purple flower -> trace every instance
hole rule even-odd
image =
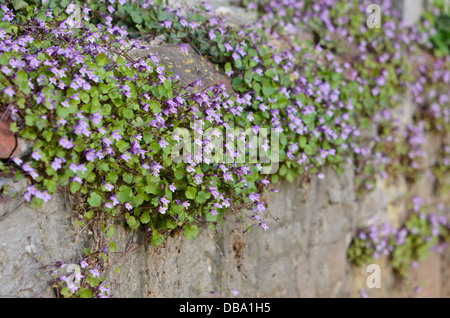
[[[59,277],[60,282],[61,281],[68,282],[68,278],[64,275],[63,275]]]
[[[113,207],[113,205],[109,202],[108,202],[104,204],[104,206],[110,209],[114,208]]]
[[[160,208],[159,206],[159,211],[161,214],[165,214],[168,208],[169,207],[165,207],[161,206]]]
[[[77,6],[73,3],[72,3],[68,5],[65,11],[65,12],[69,15],[74,12],[75,12]]]
[[[128,202],[126,203],[125,204],[125,208],[129,211],[133,209],[132,205]]]
[[[33,159],[35,159],[37,161],[41,159],[42,157],[42,155],[38,152],[40,151],[37,150],[33,151],[32,155],[31,155]]]
[[[9,86],[7,87],[2,91],[5,93],[5,94],[11,97],[15,94],[15,92],[13,88]]]
[[[97,267],[93,268],[95,269],[90,270],[90,274],[91,273],[93,277],[97,277],[101,276],[99,274],[99,268]]]
[[[89,264],[85,261],[87,260],[82,260],[80,263],[81,268],[86,268]]]
[[[83,120],[79,120],[74,128],[74,133],[78,135],[82,134],[83,135],[88,137],[91,133],[91,131],[87,128],[89,128],[89,124]]]
[[[258,201],[259,203],[260,194],[255,193],[252,193],[248,196],[249,198],[252,202]]]
[[[216,36],[214,32],[214,29],[210,29],[210,31],[208,33],[210,39],[213,40],[217,37]]]
[[[255,220],[259,221],[262,219],[257,215],[256,214],[252,216]]]
[[[12,72],[6,65],[2,67],[1,70],[5,75],[8,75]]]
[[[182,26],[185,27],[188,25],[186,20],[184,19],[180,19],[180,21],[179,21]]]
[[[184,209],[188,209],[188,208],[190,205],[191,204],[187,201],[183,202],[180,204],[184,207],[186,208]]]
[[[16,157],[15,157],[12,159],[16,165],[20,166],[23,162],[20,158]]]
[[[82,183],[82,179],[78,176],[77,175],[75,176],[70,179],[72,183],[73,182],[77,182],[81,184]]]
[[[188,54],[188,45],[186,44],[181,43],[180,46],[179,44],[182,53],[184,54]]]
[[[162,74],[164,73],[165,67],[163,66],[159,66],[156,68],[156,72],[161,75]]]
[[[91,116],[91,120],[93,121],[95,125],[98,125],[103,117],[97,112],[95,113]]]
[[[74,162],[69,165],[69,169],[75,173],[78,171],[82,171],[83,174],[86,171],[85,164],[82,164],[78,165]]]
[[[163,148],[164,148],[168,145],[170,144],[163,139],[162,138],[159,142],[160,147]]]
[[[169,184],[168,187],[171,192],[173,192],[177,189],[173,183],[171,184]]]
[[[196,181],[197,184],[200,184],[202,181],[202,176],[197,174],[193,174],[195,175],[193,176]]]
[[[115,186],[109,183],[105,183],[107,184],[104,184],[105,189],[108,191],[112,191],[114,187]]]
[[[65,158],[54,158],[53,162],[51,163],[51,167],[56,171],[62,167],[62,163],[64,163],[66,161]]]
[[[166,28],[171,28],[172,24],[172,21],[170,20],[165,20],[161,25],[165,27]]]
[[[169,204],[170,202],[167,198],[166,200],[166,196],[164,196],[160,198],[160,202],[165,205]]]
[[[97,154],[98,153],[94,150],[91,149],[87,151],[85,155],[86,159],[87,160],[91,162],[94,162],[96,158]]]
[[[123,137],[119,135],[119,130],[115,130],[112,134],[111,137],[115,140],[117,141],[121,139]]]
[[[417,294],[419,294],[422,290],[421,286],[417,286],[414,288],[414,292]]]
[[[361,298],[369,298],[369,297],[365,290],[363,288],[362,290],[361,288],[360,293]]]
[[[114,194],[113,196],[112,196],[109,198],[112,202],[113,206],[115,206],[119,204],[120,203]]]
[[[79,289],[73,282],[69,282],[68,281],[67,286],[72,292],[72,293],[76,293],[74,292]]]
[[[124,161],[128,162],[131,157],[129,153],[125,153],[121,155],[120,154],[119,158],[124,160]]]
[[[193,20],[189,23],[189,27],[193,29],[197,28],[198,24]]]

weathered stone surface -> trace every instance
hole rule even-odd
[[[328,36],[329,36],[331,40],[335,43],[339,43],[340,45],[336,47],[336,54],[342,58],[346,61],[350,63],[358,62],[361,57],[361,52],[359,48],[357,43],[351,42],[345,37],[341,34],[337,32],[329,32]]]
[[[432,298],[441,297],[442,293],[441,289],[444,281],[442,276],[441,269],[441,255],[435,252],[431,252],[425,260],[418,262],[417,267],[412,269],[410,273],[410,278],[411,284],[405,288],[405,292],[409,290],[409,295],[407,295],[411,297],[424,298]]]
[[[396,107],[390,110],[390,114],[392,117],[392,121],[396,123],[400,129],[400,133],[402,136],[405,130],[407,126],[413,123],[413,116],[417,108],[417,104],[414,103],[412,99],[412,94],[406,94],[400,97],[399,105]]]
[[[149,275],[148,280],[148,288],[146,296],[151,297],[207,297],[212,290],[219,291],[219,276],[216,265],[220,260],[220,252],[212,235],[207,228],[201,227],[199,236],[193,241],[186,241],[183,236],[179,233],[169,237],[162,247],[150,247],[147,254],[148,264],[147,270]]]
[[[375,203],[359,204],[353,193],[352,171],[348,168],[340,177],[331,170],[326,170],[324,179],[313,178],[308,186],[298,179],[292,185],[284,181],[278,185],[279,193],[272,193],[266,199],[269,205],[267,218],[270,229],[266,231],[259,227],[243,234],[240,222],[231,214],[224,226],[214,231],[200,225],[200,234],[195,241],[186,241],[180,232],[169,235],[161,247],[150,246],[142,233],[129,231],[123,224],[116,224],[113,239],[117,246],[117,252],[111,257],[107,279],[116,285],[114,297],[213,297],[210,291],[220,292],[219,296],[229,297],[231,288],[238,290],[241,297],[358,297],[360,288],[364,288],[367,275],[363,268],[353,268],[347,261],[346,252],[356,228],[378,210],[365,211]],[[0,220],[1,257],[0,282],[2,296],[53,296],[52,291],[45,291],[47,274],[38,279],[33,275],[46,273],[34,259],[43,258],[40,263],[48,265],[60,261],[68,262],[82,258],[81,248],[91,245],[71,222],[70,213],[61,195],[57,195],[40,210],[34,210],[22,205],[14,214]],[[419,276],[426,277],[429,270],[436,271],[438,266],[443,275],[421,287],[434,295],[448,293],[449,287],[444,284],[448,262],[434,258]],[[383,286],[381,290],[367,291],[371,297],[394,297],[395,283],[388,264],[381,259]],[[399,193],[386,186],[378,195],[387,197],[378,204],[380,211],[388,210],[389,203],[399,197]],[[120,275],[113,273],[117,265],[122,269]],[[8,202],[2,202],[1,210],[6,211]],[[34,258],[28,256],[33,251]]]
[[[105,277],[112,285],[114,289],[113,297],[126,298],[147,297],[148,282],[152,273],[148,270],[148,242],[141,231],[130,231],[124,222],[117,222],[114,226],[115,232],[111,241],[116,243],[116,251],[110,258]],[[115,273],[115,268],[120,267],[120,274]]]
[[[447,247],[442,255],[441,263],[441,278],[442,286],[441,293],[440,297],[446,297],[446,298],[450,297],[450,266],[447,265],[450,264],[450,248]]]
[[[398,2],[403,2],[403,6],[401,7],[400,8],[402,13],[402,17],[404,22],[407,26],[410,26],[415,24],[419,21],[420,17],[423,12],[423,1],[421,0],[404,0]]]
[[[183,85],[188,85],[201,77],[202,87],[222,83],[224,83],[228,89],[231,89],[231,83],[225,76],[214,69],[214,66],[197,52],[189,45],[186,53],[183,53],[179,45],[162,45],[160,46],[150,46],[144,49],[134,49],[129,52],[130,57],[137,59],[145,57],[156,53],[157,57],[161,64],[166,65],[173,74],[178,74]]]
[[[405,204],[409,197],[408,187],[404,178],[400,177],[393,183],[389,183],[385,180],[379,179],[374,190],[373,190],[359,200],[358,209],[358,226],[363,228],[373,225],[380,225],[385,222],[389,223],[393,226],[399,226],[403,221],[406,214],[406,208]]]
[[[38,211],[29,207],[23,200],[2,198],[0,204],[0,297],[54,297],[53,292],[48,290],[49,270],[55,268],[56,262],[70,262],[73,258],[80,259],[82,255],[82,247],[86,244],[79,228],[74,227],[71,221],[71,212],[66,207],[62,194],[58,193]],[[21,189],[27,184],[23,182],[10,187],[11,192]]]
[[[256,11],[252,10],[247,10],[241,6],[238,1],[222,0],[217,0],[213,1],[208,1],[213,12],[219,17],[223,17],[227,20],[227,24],[239,26],[248,25],[256,21],[257,17]],[[170,0],[169,3],[172,6],[176,8],[180,8],[183,12],[197,8],[205,1],[199,0]]]
[[[291,297],[338,296],[344,294],[348,283],[346,251],[350,242],[357,205],[352,205],[351,198],[340,204],[329,205],[326,182],[315,178],[306,191],[299,180],[294,184],[281,183],[279,194],[273,194],[268,198],[270,215],[279,221],[270,223],[270,228],[267,232],[260,228],[255,228],[243,235],[239,229],[239,224],[231,216],[223,227],[214,232],[201,228],[200,237],[192,242],[187,242],[177,236],[169,238],[164,248],[151,248],[150,271],[156,276],[149,283],[150,295],[158,297],[166,296],[189,297],[205,295],[201,292],[197,293],[197,284],[202,291],[217,290],[221,285],[226,292],[233,288],[239,290],[242,297]]]

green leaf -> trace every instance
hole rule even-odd
[[[83,217],[84,220],[88,220],[92,218],[94,216],[94,212],[95,211],[91,210],[87,212],[86,212]]]
[[[151,241],[153,245],[158,246],[159,246],[163,243],[164,239],[164,236],[160,234],[159,234],[157,230],[153,230],[153,233]]]
[[[92,287],[97,287],[99,283],[99,279],[96,277],[90,277],[86,280],[90,285]]]
[[[117,182],[118,178],[118,176],[116,172],[112,171],[107,174],[106,179],[107,181],[112,183],[113,184]]]
[[[148,212],[146,212],[142,214],[140,218],[141,223],[146,224],[150,221],[150,216]]]
[[[302,148],[304,148],[306,144],[307,140],[306,137],[302,136],[299,138],[299,146]]]
[[[96,207],[100,206],[102,200],[101,196],[97,193],[96,192],[92,192],[90,196],[87,201],[92,207]]]
[[[178,226],[174,223],[176,222],[171,218],[169,219],[167,219],[166,223],[166,227],[170,229],[174,229]]]
[[[265,96],[271,96],[274,92],[275,90],[273,86],[272,85],[271,80],[266,78],[266,79],[263,80],[262,87],[262,91]]]
[[[95,59],[95,60],[97,64],[97,65],[101,67],[106,65],[108,63],[108,59],[105,53],[102,53],[98,55]]]
[[[84,104],[85,102],[85,104],[89,102],[90,98],[90,95],[83,91],[79,92],[79,97]]]
[[[109,243],[109,247],[108,249],[110,253],[114,253],[116,250],[116,246],[115,242],[111,242]]]
[[[156,193],[158,189],[155,185],[147,185],[145,188],[145,192],[151,194],[149,193],[155,194],[156,194]]]
[[[246,89],[242,86],[242,79],[238,77],[234,77],[236,78],[233,78],[232,83],[233,89],[237,91],[242,91]]]
[[[189,199],[195,199],[197,191],[197,189],[195,187],[189,186],[186,192],[185,193],[186,197]]]
[[[80,297],[83,298],[91,298],[92,294],[92,291],[89,289],[85,289],[82,293],[81,291]]]
[[[129,119],[133,118],[134,113],[133,110],[129,109],[124,109],[123,112],[123,116],[127,119]]]
[[[153,113],[157,114],[161,112],[161,107],[159,102],[153,101],[151,102],[150,103],[150,108],[152,109]]]
[[[241,69],[243,68],[243,63],[241,58],[238,59],[234,61],[236,62],[234,62],[236,67],[236,68]]]
[[[188,224],[184,226],[184,237],[188,240],[192,240],[196,238],[199,232],[198,228],[196,225],[192,225]]]
[[[109,225],[107,229],[106,236],[108,238],[112,238],[113,234],[114,236],[115,231],[114,227],[115,226]]]
[[[137,12],[133,10],[134,11],[131,11],[130,15],[134,23],[139,24],[140,24],[144,21],[143,20],[140,14]]]
[[[15,133],[18,132],[17,124],[16,122],[12,122],[10,125],[10,128],[11,132]]]
[[[28,6],[28,4],[23,0],[12,0],[11,3],[13,6],[15,10],[19,10],[20,9]]]
[[[197,203],[201,204],[205,202],[207,198],[207,194],[203,191],[201,191],[197,194],[196,201]]]
[[[206,214],[206,220],[209,222],[216,222],[217,220],[218,215],[216,215],[218,214],[214,215],[213,214],[209,212],[207,213]]]
[[[124,185],[123,185],[121,186],[120,186],[119,190],[117,193],[117,199],[122,203],[128,202],[130,200],[132,191],[128,186]]]
[[[127,224],[131,227],[133,227],[136,223],[136,218],[135,220],[134,216],[130,216],[130,214],[128,213],[126,213],[125,217]]]
[[[24,70],[20,70],[16,75],[16,80],[18,84],[25,93],[27,94],[29,93],[28,80],[28,75]]]
[[[231,64],[228,62],[226,63],[224,68],[226,73],[229,73],[231,70]]]

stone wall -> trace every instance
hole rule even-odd
[[[244,234],[237,216],[230,215],[223,227],[214,232],[205,226],[200,226],[200,235],[193,241],[186,241],[180,233],[169,236],[161,247],[145,244],[142,234],[129,232],[123,224],[116,224],[116,232],[113,238],[117,245],[117,251],[125,251],[127,245],[136,251],[126,254],[116,253],[110,261],[121,267],[121,274],[109,273],[108,279],[117,283],[115,297],[204,297],[213,296],[208,292],[224,290],[223,296],[230,296],[229,289],[234,288],[244,297],[357,297],[360,289],[365,287],[366,276],[365,267],[355,268],[347,261],[346,252],[357,227],[368,224],[378,224],[387,219],[396,224],[404,217],[404,197],[409,195],[408,190],[400,184],[389,187],[380,186],[377,190],[359,200],[354,196],[353,175],[351,168],[339,176],[330,169],[326,169],[323,181],[314,177],[308,185],[299,179],[292,183],[282,182],[279,186],[279,193],[270,193],[268,211],[273,219],[270,223],[270,229],[255,228]],[[39,210],[34,210],[26,206],[14,201],[2,202],[0,207],[2,212],[11,211],[11,215],[1,218],[0,227],[0,295],[4,297],[18,296],[27,297],[35,296],[52,297],[52,292],[47,290],[48,270],[43,266],[82,258],[82,248],[90,246],[89,233],[72,224],[75,213],[69,210],[67,202],[60,193]],[[450,249],[443,254],[433,253],[413,271],[412,287],[398,286],[386,260],[382,259],[375,262],[382,267],[382,289],[366,291],[373,296],[382,297],[406,295],[412,296],[413,287],[421,285],[422,291],[416,296],[449,297],[450,293],[449,277],[450,273]],[[129,245],[132,236],[134,242]]]

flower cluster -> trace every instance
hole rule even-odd
[[[399,228],[395,228],[388,223],[384,223],[381,227],[373,226],[367,229],[360,230],[349,247],[348,254],[350,261],[359,266],[370,263],[374,259],[378,259],[383,254],[390,259],[393,268],[398,275],[405,276],[408,274],[408,268],[416,262],[425,258],[429,251],[436,251],[441,253],[447,245],[450,233],[450,224],[445,216],[429,212],[425,213],[425,208],[423,199],[419,197],[415,197],[411,199],[410,210],[410,214],[404,225]],[[438,209],[442,209],[442,205],[438,205]]]
[[[96,266],[92,267],[85,259],[76,264],[66,264],[59,261],[58,268],[52,271],[52,287],[56,289],[57,295],[67,298],[69,297],[74,298],[107,298],[111,297],[112,293],[111,289],[100,275],[100,268]],[[68,272],[68,270],[72,270],[72,272]]]
[[[195,90],[190,88],[201,86],[200,80],[184,86],[160,64],[156,56],[132,61],[122,50],[127,34],[123,27],[113,26],[111,17],[101,17],[105,21],[94,24],[84,20],[80,29],[73,28],[71,8],[61,12],[55,6],[53,19],[29,18],[24,25],[11,22],[4,30],[0,44],[2,72],[0,78],[3,92],[2,102],[17,119],[15,123],[21,137],[33,141],[33,154],[22,158],[12,158],[7,168],[17,176],[30,177],[33,183],[24,193],[25,200],[36,206],[49,200],[58,187],[68,186],[72,193],[86,196],[88,207],[83,221],[88,221],[98,213],[105,212],[114,215],[125,210],[124,217],[131,228],[137,228],[141,225],[163,231],[185,225],[204,218],[214,226],[219,225],[226,209],[232,207],[244,207],[253,211],[255,215],[264,212],[266,206],[260,195],[269,182],[258,183],[259,164],[206,164],[194,153],[182,162],[174,163],[171,155],[175,142],[171,134],[173,127],[202,131],[204,126],[214,126],[223,131],[231,124],[226,114],[244,115],[243,110],[248,103],[248,95],[227,92],[223,84]],[[201,153],[208,151],[213,138],[208,136],[196,141]],[[198,231],[194,225],[185,227],[185,236],[192,239]],[[261,217],[250,218],[251,222],[268,229]],[[158,238],[152,241],[162,244]]]

